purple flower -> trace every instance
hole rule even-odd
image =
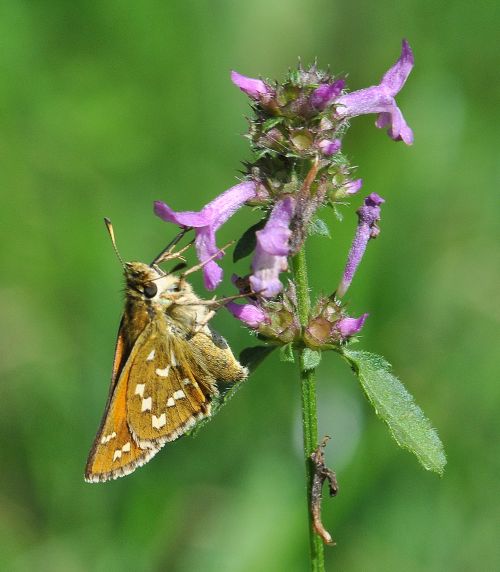
[[[337,289],[337,296],[342,297],[348,289],[351,283],[357,268],[363,256],[369,240],[378,236],[379,230],[376,223],[380,220],[380,205],[386,201],[377,194],[373,193],[365,198],[364,205],[357,210],[359,220],[356,232],[349,254],[343,277]]]
[[[375,124],[378,128],[389,127],[388,134],[393,140],[401,140],[409,145],[413,143],[413,132],[406,122],[394,98],[404,85],[414,65],[414,57],[408,42],[403,39],[402,50],[399,60],[384,75],[379,85],[356,91],[339,97],[335,100],[336,110],[336,116],[340,118],[356,116],[373,113],[377,113],[378,117]]]
[[[274,90],[263,81],[259,79],[250,78],[240,74],[235,71],[231,71],[231,80],[237,87],[252,99],[267,101],[274,95]]]
[[[290,251],[288,243],[291,233],[289,226],[294,213],[294,201],[290,196],[276,203],[264,228],[256,233],[257,243],[252,265],[252,274],[249,279],[253,291],[265,297],[272,298],[282,290],[282,285],[279,279],[279,273],[288,269],[287,257]]]
[[[235,317],[248,326],[255,329],[261,324],[268,321],[265,311],[257,305],[249,303],[245,304],[237,304],[233,302],[227,302],[226,307],[230,312]]]
[[[341,146],[341,140],[339,139],[330,140],[324,139],[319,142],[318,146],[326,157],[334,154],[340,150]]]
[[[341,92],[344,87],[345,82],[342,78],[330,84],[323,84],[313,91],[309,100],[311,105],[320,111],[323,110],[330,105]]]
[[[211,257],[221,258],[222,254],[216,244],[215,233],[246,201],[254,197],[256,192],[256,184],[251,181],[245,181],[229,189],[217,197],[198,212],[189,211],[175,212],[165,203],[158,201],[154,202],[154,213],[165,221],[174,223],[185,228],[192,227],[195,231],[195,245],[198,257],[201,263],[207,262],[203,268],[204,284],[207,289],[212,290],[222,281],[222,270]]]
[[[367,312],[358,318],[353,318],[349,317],[341,318],[335,325],[336,328],[340,333],[343,338],[349,337],[354,335],[360,331],[363,326],[365,321],[369,314]]]
[[[359,191],[361,189],[363,180],[361,178],[354,180],[350,181],[343,186],[343,189],[346,195],[353,195]]]

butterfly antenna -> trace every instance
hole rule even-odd
[[[105,224],[111,240],[113,247],[114,250],[122,266],[126,266],[117,248],[115,238],[113,226],[110,219],[106,217],[104,219]]]

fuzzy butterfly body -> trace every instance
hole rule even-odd
[[[201,420],[210,416],[212,401],[219,396],[218,384],[233,384],[244,379],[247,374],[246,368],[240,365],[223,339],[210,331],[207,323],[213,313],[205,302],[199,299],[185,280],[173,274],[165,274],[156,266],[136,262],[125,264],[126,292],[125,309],[118,335],[109,394],[103,418],[87,462],[85,480],[89,482],[101,482],[129,474],[154,456],[166,442],[175,440]]]

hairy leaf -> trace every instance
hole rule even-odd
[[[315,369],[321,361],[321,352],[313,350],[309,348],[305,348],[302,355],[303,362],[302,363],[304,369],[307,370]]]
[[[446,459],[443,446],[436,432],[423,412],[415,403],[412,397],[398,379],[390,373],[390,364],[380,356],[363,351],[352,351],[344,348],[343,354],[354,370],[368,399],[375,409],[376,413],[384,420],[398,444],[415,454],[422,465],[428,470],[443,474]]]
[[[328,227],[326,223],[321,219],[315,216],[310,222],[308,228],[308,235],[318,235],[327,237],[331,238],[330,232]]]
[[[335,206],[333,206],[334,215],[339,222],[343,222],[344,217],[343,216],[339,209]]]

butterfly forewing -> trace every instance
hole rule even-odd
[[[85,475],[86,480],[90,482],[104,481],[128,474],[137,467],[145,463],[157,452],[158,448],[151,447],[144,449],[139,447],[133,438],[126,422],[127,390],[130,369],[126,363],[117,381],[112,377],[111,388],[112,392],[108,401],[101,426],[90,453],[87,463]]]

